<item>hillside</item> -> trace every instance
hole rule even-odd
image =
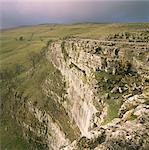
[[[0,132],[1,138],[1,149],[14,150],[50,149],[77,150],[86,149],[105,150],[134,149],[145,150],[149,149],[149,127],[148,129],[149,108],[149,23],[106,24],[95,24],[87,23],[85,24],[59,25],[55,24],[47,24],[14,28],[1,31],[0,38],[0,59],[1,63],[0,72],[1,110],[1,128]]]

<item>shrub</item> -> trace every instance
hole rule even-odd
[[[21,35],[19,38],[20,41],[23,41],[24,39],[23,35],[22,37]]]

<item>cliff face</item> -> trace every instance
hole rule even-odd
[[[54,42],[48,47],[47,58],[61,73],[65,82],[65,88],[66,90],[62,101],[60,98],[58,101],[64,108],[68,114],[70,121],[78,127],[81,133],[82,138],[79,138],[70,145],[65,147],[64,149],[104,149],[113,148],[117,149],[121,148],[128,149],[133,148],[147,149],[149,140],[148,135],[148,120],[147,122],[148,114],[148,92],[149,63],[148,59],[149,55],[148,43],[142,42],[117,41],[111,40],[100,41],[88,39],[71,39],[67,40]],[[144,122],[139,121],[142,118]]]
[[[126,33],[109,36],[102,41],[89,39],[71,39],[55,41],[49,44],[44,53],[48,62],[49,71],[41,85],[40,85],[42,96],[40,104],[36,101],[32,101],[27,94],[12,90],[11,103],[12,116],[16,119],[17,122],[22,128],[24,136],[31,143],[35,143],[37,149],[52,149],[56,150],[60,149],[67,150],[96,149],[94,150],[121,149],[138,149],[143,150],[149,148],[149,125],[148,123],[149,113],[149,52],[148,37],[145,31],[140,34],[130,34]]]
[[[93,101],[97,101],[97,96],[95,96],[94,85],[96,84],[96,80],[94,78],[94,73],[96,69],[97,66],[101,67],[101,61],[100,57],[88,53],[83,50],[87,45],[81,41],[61,41],[63,42],[53,43],[49,48],[49,53],[47,54],[47,58],[53,62],[54,66],[60,70],[62,74],[65,79],[67,88],[65,96],[65,100],[62,105],[63,105],[69,114],[70,118],[76,123],[80,130],[82,135],[85,136],[89,137],[89,128],[92,128],[93,124],[92,126],[91,120],[95,120],[94,115],[97,111],[96,107],[93,105]],[[81,48],[81,44],[83,45]]]

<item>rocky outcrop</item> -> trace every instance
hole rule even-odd
[[[149,119],[148,121],[149,115],[149,107],[145,104],[138,103],[138,106],[130,111],[130,110],[125,113],[122,118],[123,119],[117,118],[113,119],[111,122],[106,125],[103,125],[92,130],[91,133],[92,135],[90,139],[86,138],[88,137],[83,137],[79,139],[80,140],[74,142],[70,145],[64,148],[64,150],[71,149],[73,150],[88,149],[103,150],[112,149],[116,150],[123,149],[127,150],[132,149],[137,150],[135,149],[142,150],[147,150],[149,147],[149,133],[148,135],[149,127]],[[145,100],[145,96],[144,98],[142,94],[142,101]]]
[[[148,123],[146,122],[142,123],[138,120],[142,117],[148,118],[148,103],[147,105],[148,97],[144,91],[147,91],[148,87],[148,76],[147,76],[149,69],[147,65],[149,62],[138,57],[138,52],[144,53],[148,55],[148,47],[147,43],[134,43],[114,41],[100,41],[88,39],[70,39],[62,41],[56,41],[49,45],[47,54],[47,58],[61,73],[66,83],[66,92],[64,96],[64,101],[58,100],[68,113],[69,117],[78,127],[81,132],[81,138],[77,138],[73,143],[63,148],[66,149],[137,149],[148,149]],[[144,68],[140,68],[140,64],[145,66]]]

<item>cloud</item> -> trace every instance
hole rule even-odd
[[[132,1],[126,0],[118,0],[113,1],[109,0],[102,1],[96,0],[92,1],[78,0],[68,0],[70,1],[62,0],[35,0],[13,0],[15,1],[9,0],[0,0],[2,1],[0,10],[2,15],[1,16],[2,27],[12,27],[14,26],[25,25],[43,23],[62,23],[85,22],[138,22],[142,21],[144,22],[149,21],[149,14],[148,10],[149,10],[148,6],[149,2],[144,0],[145,1],[130,0]]]

